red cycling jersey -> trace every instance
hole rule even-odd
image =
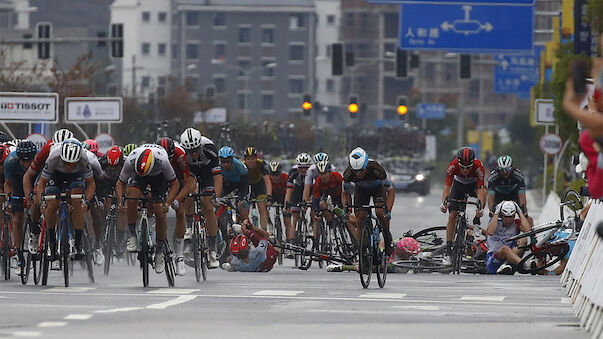
[[[280,182],[276,182],[270,175],[272,186],[272,195],[275,196],[284,196],[286,192],[288,179],[288,174],[284,173],[281,173],[280,178]]]
[[[186,158],[186,152],[181,148],[176,146],[174,149],[174,153],[170,161],[171,164],[175,172],[179,175],[184,179],[188,178],[190,175],[190,170]]]
[[[51,148],[54,144],[53,140],[52,139],[47,141],[47,142],[36,156],[30,166],[30,170],[31,169],[37,174],[44,166],[49,155]]]
[[[445,185],[452,186],[453,180],[458,182],[462,184],[470,184],[477,183],[477,189],[484,188],[484,178],[485,172],[484,167],[481,161],[476,158],[469,172],[466,176],[461,173],[461,168],[458,162],[458,159],[454,159],[449,165],[446,171],[446,176]]]
[[[327,193],[333,197],[340,197],[342,193],[342,185],[343,179],[342,175],[338,172],[331,172],[331,177],[329,182],[322,182],[320,174],[315,180],[313,191],[313,198],[320,198],[323,193]]]

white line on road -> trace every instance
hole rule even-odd
[[[561,298],[561,303],[564,304],[571,304],[572,302],[571,298],[566,297],[562,297],[564,298]]]
[[[200,289],[186,289],[166,288],[161,288],[147,292],[149,294],[171,294],[180,295],[189,294],[200,291]]]
[[[91,318],[93,316],[90,314],[69,314],[62,319],[67,320],[87,320]]]
[[[41,336],[42,333],[38,331],[15,331],[17,332],[13,332],[13,335],[17,337],[34,337]]]
[[[36,326],[46,328],[51,327],[61,327],[67,325],[67,322],[56,322],[49,321],[45,322],[41,322]]]
[[[153,304],[146,307],[148,309],[164,309],[168,307],[173,306],[187,302],[195,299],[199,295],[182,295],[174,299],[164,302],[156,304]]]
[[[50,292],[69,293],[76,293],[87,292],[95,289],[96,288],[88,287],[55,287],[43,290],[45,292]]]
[[[502,302],[505,298],[505,296],[483,296],[465,295],[460,298],[460,300],[475,301],[482,301],[497,302],[495,301]]]
[[[440,309],[440,307],[433,306],[407,305],[398,306],[400,305],[396,306],[392,306],[392,307],[400,309],[414,310],[431,311],[436,311]]]
[[[258,296],[296,296],[300,294],[304,293],[304,291],[297,291],[277,290],[263,290],[253,293],[253,295]]]
[[[408,295],[406,294],[386,293],[366,293],[359,296],[359,297],[364,298],[368,298],[387,299],[401,299]]]
[[[93,312],[96,313],[100,313],[102,314],[109,313],[127,312],[131,311],[140,310],[143,308],[141,307],[123,307],[119,308],[104,310],[97,310]]]

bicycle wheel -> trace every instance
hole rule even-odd
[[[326,252],[325,250],[326,246],[326,242],[324,222],[320,219],[317,225],[317,234],[314,235],[314,239],[316,240],[316,245],[314,249],[318,251],[319,252]],[[318,259],[319,268],[323,268],[324,265],[322,257]]]
[[[173,257],[173,253],[169,245],[169,243],[167,239],[166,238],[164,247],[165,265],[165,272],[169,287],[173,287],[175,284],[175,267]]]
[[[574,212],[576,212],[582,209],[583,207],[582,197],[574,190],[570,188],[568,188],[562,193],[561,202],[563,204],[572,201],[574,203],[567,205],[565,205],[569,208]]]
[[[450,272],[451,269],[450,266],[443,265],[441,259],[425,258],[412,258],[407,260],[400,260],[392,262],[392,265],[405,269],[412,270],[416,273],[421,273],[444,272]]]
[[[464,255],[465,249],[465,243],[466,221],[464,218],[458,218],[455,237],[454,241],[453,252],[452,250],[453,256],[452,260],[453,262],[453,274],[460,274],[461,263]]]
[[[280,214],[275,216],[275,221],[274,226],[276,230],[276,244],[281,244],[284,242],[284,238],[282,232],[282,227],[280,218]],[[282,265],[283,261],[283,252],[284,251],[280,250],[276,252],[278,253],[277,258],[278,265]]]
[[[362,231],[360,239],[359,260],[359,270],[360,280],[363,288],[368,288],[370,281],[372,272],[373,264],[373,242],[371,241],[372,225],[365,222]]]
[[[90,239],[88,236],[86,229],[85,228],[82,235],[82,239],[85,256],[84,255],[85,268],[87,272],[90,283],[95,283],[94,273],[93,268],[93,253],[94,251],[91,244]],[[107,258],[104,259],[108,262]]]
[[[3,272],[5,280],[9,280],[10,278],[10,233],[9,226],[5,218],[3,218],[4,222],[2,234],[2,262]]]
[[[209,256],[209,248],[206,235],[205,228],[198,234],[200,234],[199,239],[200,250],[201,260],[201,270],[203,281],[207,280]]]
[[[149,263],[150,265],[149,256],[150,250],[148,232],[148,227],[146,218],[141,220],[140,235],[140,240],[141,244],[139,253],[138,254],[138,259],[139,259],[142,271],[143,287],[148,287],[149,281]]]
[[[69,232],[69,224],[61,217],[60,223],[61,237],[60,242],[60,246],[61,260],[65,287],[69,287],[69,273],[70,255]]]
[[[526,256],[518,263],[516,268],[519,273],[526,274],[535,274],[555,264],[560,261],[566,256],[569,251],[569,246],[566,242],[554,245],[546,244],[544,245],[548,247],[537,252],[532,252]],[[524,267],[526,262],[534,258],[539,262],[544,262],[544,265],[536,265],[536,268],[532,269],[532,268],[527,269]]]
[[[45,223],[42,231],[43,245],[43,249],[41,252],[41,275],[42,285],[47,285],[48,276],[49,272],[50,261],[49,252],[51,251],[50,247],[50,243],[49,236],[46,235],[46,228]]]
[[[37,254],[33,255],[32,258],[33,274],[35,286],[39,284],[44,270],[44,261],[43,257],[47,256],[46,255],[45,251],[45,227],[42,227],[40,231],[39,238],[39,243],[34,245],[38,247]]]
[[[201,277],[203,261],[202,256],[202,250],[200,245],[200,241],[199,228],[198,222],[193,223],[193,232],[191,240],[191,244],[193,252],[194,263],[195,271],[195,275],[197,282],[201,282]]]
[[[106,277],[109,273],[112,259],[113,259],[113,252],[115,247],[115,225],[113,215],[109,214],[106,218],[106,225],[105,231],[102,242],[103,248],[103,253],[105,258],[104,265],[104,270],[103,272]]]
[[[412,237],[418,241],[421,246],[421,252],[431,252],[435,251],[439,249],[445,245],[446,233],[446,226],[437,226],[424,229],[412,235]]]
[[[31,254],[28,247],[29,243],[29,238],[31,237],[29,225],[26,221],[23,228],[22,239],[19,249],[19,256],[21,268],[21,274],[20,278],[23,285],[26,285],[28,281],[31,268],[31,263],[32,259]]]
[[[382,232],[375,232],[373,237],[373,241],[374,253],[376,264],[376,272],[378,284],[381,289],[385,286],[387,274],[387,256],[384,248],[380,248],[379,245],[382,240],[384,241],[384,237]],[[374,228],[376,230],[380,229],[380,224]]]

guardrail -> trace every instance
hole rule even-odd
[[[603,221],[603,202],[593,200],[592,205],[585,220],[565,270],[561,278],[561,284],[566,290],[574,306],[575,313],[580,320],[580,324],[583,329],[593,334],[593,338],[603,338],[603,240],[598,236],[597,231],[598,224]]]

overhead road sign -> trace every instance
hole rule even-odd
[[[494,57],[498,63],[494,72],[494,92],[502,94],[512,93],[525,96],[529,96],[530,89],[539,82],[539,55],[538,50],[523,54],[499,54]]]
[[[399,27],[399,45],[401,49],[416,50],[444,50],[462,53],[478,53],[482,54],[497,53],[507,53],[532,50],[533,44],[533,32],[534,10],[533,6],[509,6],[442,4],[405,4],[400,6]]]
[[[417,118],[424,119],[444,119],[445,115],[446,109],[444,104],[418,104],[416,108]]]
[[[65,104],[64,106],[66,111],[65,118],[65,122],[86,123],[121,123],[123,118],[122,105],[122,99],[119,97],[69,97],[65,99]]]
[[[59,98],[57,93],[35,93],[13,92],[0,92],[0,121],[8,121],[18,123],[45,122],[58,122],[58,102]]]
[[[451,0],[365,0],[369,3],[376,4],[450,4],[473,5],[501,5],[524,6],[531,6],[535,4],[535,0],[471,0],[467,1]]]

